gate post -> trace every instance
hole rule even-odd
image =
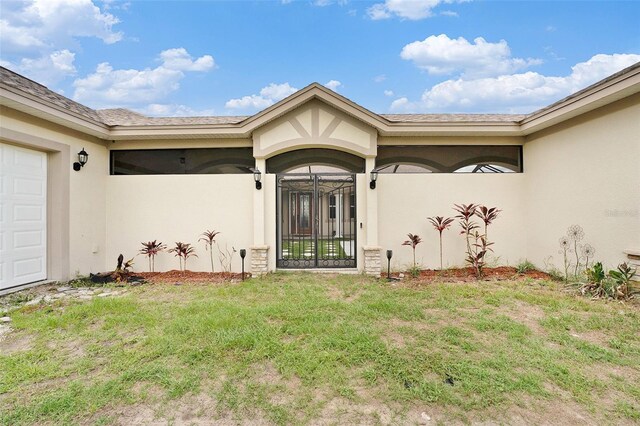
[[[378,244],[378,202],[377,189],[370,189],[368,183],[371,178],[370,172],[375,169],[375,157],[367,157],[365,174],[367,182],[366,191],[366,224],[367,244],[363,246],[364,258],[364,274],[372,276],[379,277],[381,272],[381,249]]]
[[[262,172],[263,187],[259,190],[255,188],[253,200],[254,204],[253,213],[254,217],[253,222],[253,240],[254,244],[251,248],[251,272],[253,276],[257,276],[265,274],[269,272],[268,259],[268,254],[269,246],[265,244],[265,190],[274,190],[268,187],[266,180],[266,162],[264,158],[256,158],[256,168]]]

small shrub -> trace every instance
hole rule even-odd
[[[187,259],[190,257],[199,257],[195,253],[195,249],[188,243],[176,242],[174,248],[170,249],[169,252],[175,253],[175,257],[179,257],[180,265],[180,271],[186,271]]]
[[[414,278],[416,278],[420,276],[421,270],[419,266],[412,266],[414,267],[410,267],[407,272]]]
[[[610,270],[608,274],[605,274],[604,268],[601,262],[597,262],[590,268],[586,269],[587,282],[580,285],[580,291],[583,295],[587,295],[596,298],[606,298],[620,300],[626,300],[632,298],[638,291],[630,287],[630,282],[635,274],[636,270],[625,263],[621,263],[616,270]]]
[[[212,271],[214,273],[213,246],[215,242],[215,238],[220,232],[214,230],[212,231],[207,230],[207,231],[203,233],[199,241],[205,241],[205,249],[209,251]]]
[[[516,265],[516,269],[519,274],[523,274],[527,272],[536,270],[537,269],[534,264],[529,261],[525,259]]]
[[[442,235],[443,231],[449,228],[454,221],[454,218],[446,218],[438,216],[427,218],[432,224],[439,233],[440,261],[440,269],[443,270],[443,252]]]
[[[409,246],[412,248],[413,252],[413,269],[416,269],[416,257],[415,253],[417,245],[422,242],[421,238],[416,234],[416,235],[410,233],[406,235],[410,238],[402,243],[403,246]]]
[[[149,268],[150,272],[154,272],[155,268],[155,256],[160,252],[167,248],[162,242],[157,242],[157,240],[146,242],[142,242],[142,249],[138,252],[148,257],[149,264]]]

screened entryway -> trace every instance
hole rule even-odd
[[[290,173],[277,175],[277,268],[356,268],[356,203],[355,174],[347,173]]]

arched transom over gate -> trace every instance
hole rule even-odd
[[[254,157],[259,158],[267,158],[288,151],[309,148],[326,148],[344,151],[363,157],[375,157],[377,150],[377,131],[368,125],[318,100],[313,100],[287,113],[283,116],[254,131],[253,137],[254,147]]]

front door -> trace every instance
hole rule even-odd
[[[277,267],[282,268],[356,268],[356,239],[355,174],[287,174],[277,175],[277,218],[278,222],[277,239]]]

